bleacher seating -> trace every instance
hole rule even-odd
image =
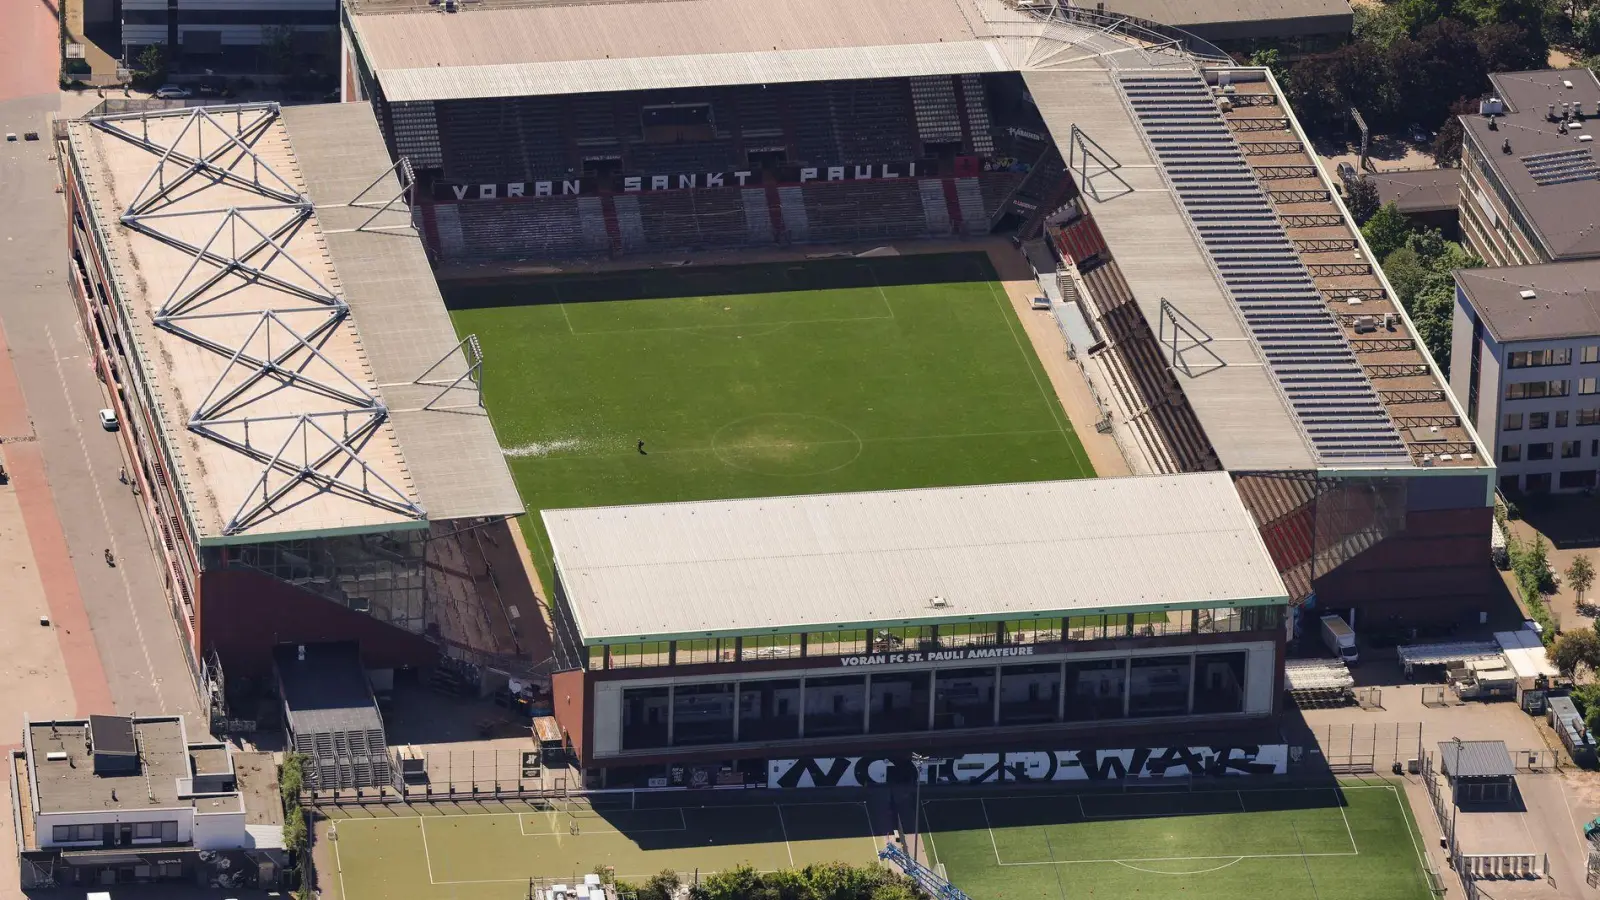
[[[706,173],[723,173],[738,169],[731,140],[716,140],[703,142],[687,142],[664,144],[639,143],[632,146],[629,156],[630,169],[647,174],[693,174],[702,179]]]
[[[1096,355],[1106,367],[1128,419],[1159,471],[1173,472],[1211,470],[1217,468],[1215,454],[1164,361],[1153,333],[1115,262],[1101,262],[1082,273],[1091,300],[1090,311],[1100,332],[1106,336],[1105,347]]]
[[[969,74],[961,76],[962,95],[966,108],[966,118],[972,144],[971,151],[980,156],[990,156],[994,154],[995,148],[991,118],[989,113],[987,96],[982,78],[977,75]]]
[[[472,257],[556,257],[579,255],[585,251],[584,233],[575,196],[455,204],[463,244]],[[441,216],[441,233],[444,221]]]
[[[515,108],[501,99],[455,101],[436,105],[443,164],[447,177],[464,182],[502,182],[523,180],[527,174]]]
[[[647,246],[657,249],[694,248],[743,245],[747,240],[748,234],[741,188],[729,188],[680,191],[650,192],[638,195],[639,207]],[[763,197],[761,213],[766,215]]]
[[[904,82],[889,79],[803,85],[791,91],[789,106],[793,123],[795,152],[801,165],[870,164],[912,159],[917,157],[917,146]]]
[[[929,233],[917,179],[887,179],[871,181],[853,181],[807,184],[802,187],[811,241],[828,243],[925,236]]]
[[[727,94],[734,105],[741,137],[747,146],[771,146],[783,143],[784,130],[777,92],[764,86],[744,86],[731,89]]]

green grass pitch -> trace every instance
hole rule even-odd
[[[541,509],[1090,477],[1092,469],[986,256],[972,253],[696,269],[692,268],[443,285],[459,333],[478,335],[485,355],[485,399],[524,501],[533,513]],[[548,543],[537,514],[523,518],[542,577],[550,578]]]
[[[638,882],[665,869],[706,874],[744,864],[766,872],[834,861],[871,866],[882,846],[863,802],[811,798],[812,802],[740,803],[703,807],[697,804],[605,811],[577,808],[562,812],[541,811],[521,801],[339,810],[329,854],[319,874],[319,887],[337,900],[526,900],[529,880],[573,884],[600,865],[613,867],[617,878]],[[666,803],[699,800],[693,795],[664,795]]]
[[[923,812],[930,856],[945,866],[950,880],[976,900],[1066,900],[1072,898],[1182,897],[1186,900],[1264,900],[1311,896],[1324,900],[1427,900],[1432,897],[1421,859],[1421,842],[1402,793],[1393,783],[1370,781],[1327,788],[1116,794],[1012,794],[982,798],[952,793],[948,798],[924,799]]]

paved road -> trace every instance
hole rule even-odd
[[[42,459],[76,583],[109,684],[114,707],[123,713],[196,715],[197,704],[176,624],[171,618],[159,568],[145,532],[136,499],[117,479],[124,462],[117,439],[97,426],[96,412],[107,404],[103,388],[94,373],[69,292],[64,210],[57,186],[51,143],[47,141],[0,143],[0,319]],[[0,131],[37,130],[48,138],[47,114],[59,107],[59,94],[53,92],[0,100]],[[102,559],[108,546],[118,556],[118,566],[110,569]],[[191,734],[204,734],[191,717]]]

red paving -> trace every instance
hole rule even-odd
[[[32,428],[5,340],[4,331],[0,326],[0,438],[5,438],[5,462],[9,471],[60,646],[79,716],[115,713],[107,678],[94,640],[48,481],[41,448],[32,438]],[[17,0],[0,0],[0,5],[10,5]]]
[[[0,0],[0,36],[4,36],[4,49],[0,53],[0,101],[22,97],[53,93],[59,89],[58,35],[55,2],[48,3],[43,0]]]

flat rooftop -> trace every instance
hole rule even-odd
[[[427,527],[427,500],[439,504],[432,518],[507,515],[523,512],[472,380],[448,387],[470,364],[465,351],[450,355],[457,341],[403,200],[382,212],[383,204],[401,192],[369,107],[362,103],[286,114],[272,103],[111,115],[67,124],[70,154],[97,237],[110,266],[113,298],[131,335],[130,374],[146,385],[187,517],[202,545]]]
[[[187,805],[188,801],[179,799],[178,782],[190,775],[190,763],[182,721],[175,718],[137,719],[135,725],[141,768],[128,774],[96,775],[89,743],[90,724],[86,721],[30,723],[28,729],[28,752],[37,789],[35,797],[38,812],[46,814],[79,811],[130,810]],[[50,760],[51,753],[65,753],[64,759]]]
[[[1287,603],[1287,591],[1229,476],[1223,473],[1190,474],[544,511],[560,586],[585,644],[698,636],[751,634],[1157,609],[1200,608]]]
[[[1106,11],[1140,18],[1189,30],[1202,37],[1212,40],[1237,40],[1266,37],[1291,37],[1351,30],[1354,14],[1349,0],[1104,0]],[[1095,2],[1077,0],[1076,5],[1095,6]]]
[[[1591,71],[1581,68],[1494,74],[1490,76],[1495,94],[1504,101],[1507,110],[1496,118],[1496,128],[1491,131],[1489,118],[1477,114],[1460,116],[1465,129],[1516,204],[1550,260],[1600,256],[1600,169],[1595,160],[1593,143],[1580,138],[1597,134],[1596,118],[1600,116],[1600,83]],[[1560,126],[1563,103],[1579,103],[1582,111],[1564,135]],[[1556,118],[1550,118],[1550,104],[1555,104]]]
[[[1454,273],[1458,286],[1489,331],[1499,342],[1534,341],[1600,335],[1600,259],[1534,265],[1458,270]]]
[[[357,645],[353,643],[304,644],[304,659],[300,659],[298,645],[282,645],[275,649],[274,658],[280,691],[287,711],[291,730],[298,735],[332,732],[349,732],[382,731],[382,720],[360,659]]]
[[[1454,210],[1459,206],[1462,180],[1461,169],[1423,169],[1417,170],[1371,173],[1365,177],[1377,187],[1380,202],[1385,204],[1393,202],[1401,213],[1416,213]]]

